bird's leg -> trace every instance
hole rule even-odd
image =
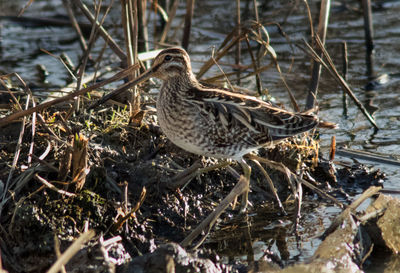
[[[240,212],[243,213],[246,211],[248,200],[248,195],[250,187],[250,182],[251,168],[246,162],[243,158],[239,162],[242,167],[244,175],[244,177],[247,182],[247,188],[243,194],[242,195],[241,205],[240,208]]]
[[[261,171],[266,179],[268,183],[269,187],[273,194],[276,200],[281,211],[284,215],[288,215],[287,214],[285,210],[277,193],[277,191],[274,185],[272,180],[265,169],[262,166],[258,160],[254,159],[251,160],[257,165],[257,166]]]
[[[180,173],[176,174],[171,180],[173,180],[168,184],[171,184],[167,187],[171,188],[173,188],[175,189],[185,184],[193,178],[198,169],[200,169],[203,165],[200,160],[196,160],[190,167],[186,168]]]
[[[199,159],[196,162],[184,171],[174,176],[170,182],[168,183],[167,187],[171,189],[176,189],[188,183],[194,178],[199,175],[211,171],[229,166],[232,163],[228,161],[221,161],[213,165],[202,168],[201,169],[202,165]]]
[[[295,191],[296,186],[293,182],[291,178],[292,176],[295,177],[297,176],[291,172],[283,163],[270,160],[251,154],[249,154],[245,157],[251,160],[255,160],[257,161],[265,164],[271,168],[277,169],[279,171],[284,175],[295,196],[296,196],[296,189]]]
[[[235,186],[231,191],[220,203],[208,217],[200,223],[201,224],[189,234],[180,244],[184,247],[191,245],[194,240],[202,233],[204,234],[199,240],[193,248],[194,249],[198,248],[204,241],[212,227],[215,223],[218,218],[222,213],[238,196],[248,192],[249,185],[248,180],[244,176],[240,176],[239,180]]]
[[[301,206],[302,198],[302,189],[299,184],[296,187],[295,183],[297,180],[297,176],[291,171],[282,163],[281,162],[277,162],[263,158],[260,157],[255,155],[250,154],[246,157],[254,161],[255,160],[259,162],[261,162],[272,168],[274,168],[280,171],[284,176],[288,183],[290,188],[291,188],[295,201],[296,205],[296,210],[294,222],[294,231],[297,232],[297,227],[299,222]]]

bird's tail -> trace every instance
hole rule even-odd
[[[321,120],[319,120],[318,127],[320,128],[333,129],[337,129],[339,128],[338,124],[334,123]]]
[[[339,128],[338,124],[321,120],[319,118],[317,127],[320,128],[333,129],[337,129]],[[309,109],[305,111],[302,111],[301,114],[304,114],[313,115],[318,111],[318,107],[316,105],[316,107]]]

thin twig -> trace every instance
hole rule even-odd
[[[53,190],[62,195],[67,195],[65,196],[72,197],[76,195],[73,193],[68,192],[64,190],[59,189],[50,183],[48,181],[37,174],[35,174],[34,177],[35,179],[50,189]]]
[[[22,15],[25,11],[34,1],[35,0],[29,0],[25,5],[20,11],[18,15],[18,17],[22,16]]]
[[[83,245],[93,237],[95,236],[95,232],[94,230],[90,230],[80,235],[78,239],[74,241],[74,242],[57,260],[47,272],[48,273],[55,273],[59,272],[62,266],[68,263],[69,260],[81,249]]]
[[[256,75],[262,72],[270,69],[276,65],[272,63],[269,64],[261,67],[259,67],[257,71],[253,71],[241,77],[240,79],[245,79]],[[201,81],[213,83],[219,79],[231,76],[235,74],[237,72],[229,72],[231,73],[219,74],[208,78]],[[244,70],[253,66],[254,65],[245,65],[247,66],[243,66],[243,68]]]
[[[223,75],[225,76],[225,78],[224,76],[225,80],[229,86],[230,90],[234,90],[234,89],[229,79],[226,75],[221,67],[215,59],[214,56],[214,49],[213,51],[211,57],[215,64]]]
[[[57,259],[61,257],[60,244],[60,242],[56,233],[54,235],[54,247]],[[60,273],[67,273],[67,272],[64,265],[61,265],[60,271],[62,272]]]
[[[14,207],[14,211],[11,218],[8,228],[8,232],[9,234],[13,234],[14,229],[14,225],[18,210],[22,207],[25,201],[25,200],[29,199],[44,189],[46,187],[43,185],[28,195],[27,196],[23,196],[16,202]]]
[[[336,69],[336,68],[331,58],[318,36],[316,38],[317,46],[321,49],[324,56],[328,62],[329,66],[332,70],[333,74],[335,78],[342,86],[353,100],[357,106],[358,106],[361,111],[375,128],[375,129],[379,129],[375,122],[374,118],[371,115],[361,102],[360,102],[351,90],[349,86],[346,81],[342,78]]]
[[[10,188],[11,179],[16,168],[19,157],[21,150],[21,146],[24,133],[25,129],[26,117],[24,117],[21,123],[20,133],[18,139],[14,157],[12,165],[5,185],[1,199],[2,200],[4,200],[8,192],[9,186]],[[29,107],[30,95],[28,95],[26,99],[25,109],[28,109]],[[1,215],[1,210],[0,213]]]
[[[209,216],[199,224],[181,243],[182,246],[185,247],[189,246],[202,232],[205,232],[203,236],[193,248],[194,249],[198,248],[202,244],[206,238],[209,232],[216,221],[223,212],[236,198],[242,194],[247,190],[249,186],[249,182],[244,176],[240,176],[239,180],[235,186],[231,191],[220,203]]]
[[[257,33],[254,31],[251,32],[257,37],[256,41],[261,44],[262,44],[265,50],[270,56],[272,60],[275,65],[275,67],[279,73],[281,80],[283,83],[287,91],[292,105],[295,111],[299,113],[300,109],[292,92],[284,77],[280,67],[277,59],[277,55],[275,51],[270,44],[269,39],[270,41],[268,32],[264,26],[260,24],[261,25],[257,25],[258,29],[261,29],[262,31],[261,33],[266,37],[266,41],[261,37],[263,36],[258,36],[260,32]]]
[[[255,73],[255,75],[257,86],[257,90],[259,95],[262,95],[262,91],[261,81],[260,77],[258,64],[254,55],[252,51],[250,43],[247,34],[245,39],[247,46],[248,51],[252,61],[253,69]],[[239,42],[238,44],[240,44]]]
[[[253,5],[255,16],[256,23],[261,26],[261,23],[259,18],[258,9],[258,1],[254,0],[253,1]],[[263,88],[262,86],[262,82],[259,74],[256,74],[256,82],[257,88],[259,95],[262,95]],[[255,71],[257,71],[257,69],[260,65],[260,59],[262,58],[256,58],[254,64],[256,68]],[[262,36],[261,31],[259,26],[258,29],[258,35],[260,38],[260,40]],[[261,47],[262,43],[259,43],[258,52],[259,54],[261,51]],[[269,36],[267,36],[267,44],[269,44]]]
[[[15,75],[16,74],[13,73],[9,74],[0,76],[0,83],[7,89],[7,93],[10,95],[14,102],[16,107],[20,110],[22,110],[22,108],[21,104],[20,104],[18,99],[15,97],[14,92],[12,92],[8,86],[4,81],[3,79],[9,78]]]
[[[83,53],[83,59],[80,66],[79,67],[77,75],[77,81],[76,90],[79,90],[81,87],[82,80],[90,54],[90,52],[92,49],[96,40],[97,36],[96,34],[98,29],[94,23],[92,27],[87,48],[86,49]],[[95,13],[95,20],[97,23],[99,17],[102,0],[100,0]],[[75,111],[79,111],[80,99],[80,97],[76,97],[74,100],[74,109]],[[101,24],[100,22],[100,27],[103,23],[106,15],[104,15]],[[72,111],[69,112],[72,114]]]
[[[342,208],[343,204],[336,199],[310,183],[307,181],[301,178],[289,170],[284,164],[263,158],[252,154],[250,154],[246,155],[246,157],[252,160],[254,159],[271,167],[272,168],[276,169],[283,173],[287,178],[289,183],[292,183],[290,177],[294,177],[301,182],[301,183],[315,192],[319,195],[332,201],[337,205]],[[293,184],[292,186],[291,184],[292,190],[295,188]]]
[[[212,67],[214,63],[220,60],[223,56],[227,54],[230,49],[239,41],[240,37],[234,37],[225,47],[217,51],[216,56],[212,58],[211,58],[206,62],[203,65],[200,69],[201,70],[197,73],[197,77],[200,78]]]
[[[41,48],[40,50],[45,53],[56,59],[60,61],[66,69],[71,77],[76,80],[76,77],[74,72],[70,64],[65,61],[65,56],[58,56],[45,49]]]
[[[34,145],[34,139],[36,131],[36,113],[33,113],[32,118],[32,124],[31,141],[27,160],[28,166],[30,166],[32,161],[32,157]],[[35,99],[29,87],[25,82],[19,75],[18,73],[13,73],[13,74],[24,87],[25,92],[26,92],[31,99],[32,103],[32,106],[35,107],[36,105]]]

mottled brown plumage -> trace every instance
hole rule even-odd
[[[157,101],[157,114],[161,128],[168,138],[178,146],[190,152],[211,157],[236,159],[241,160],[244,155],[279,140],[310,130],[317,126],[318,121],[315,116],[298,113],[294,113],[275,107],[268,103],[254,97],[233,93],[222,89],[207,87],[198,82],[192,71],[189,57],[183,49],[177,48],[171,48],[162,51],[155,59],[151,72],[152,76],[164,80]]]

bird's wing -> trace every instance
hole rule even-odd
[[[313,128],[319,123],[315,116],[305,114],[289,112],[283,109],[273,106],[268,102],[263,101],[251,96],[242,95],[223,90],[203,87],[199,89],[197,88],[190,90],[190,101],[198,107],[205,117],[211,118],[215,120],[219,120],[221,124],[229,130],[233,126],[245,126],[252,134],[259,135],[269,135],[270,140],[280,139],[298,134],[309,130]]]

